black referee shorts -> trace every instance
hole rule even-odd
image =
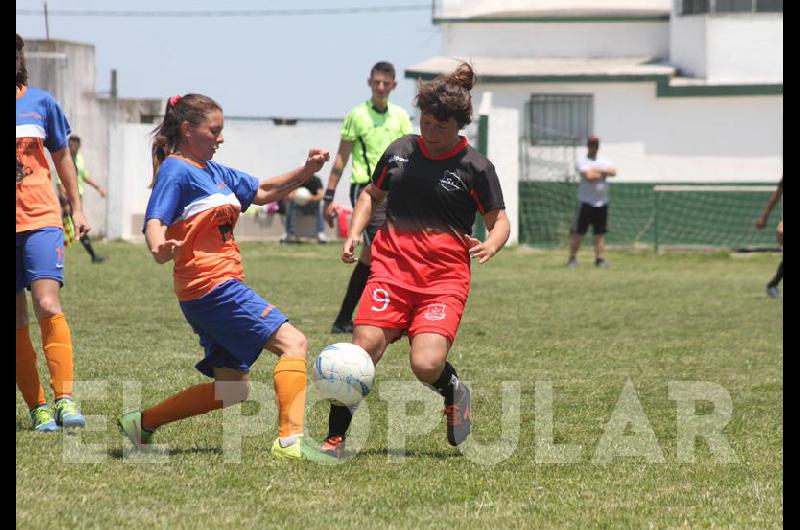
[[[375,211],[374,215],[363,234],[364,244],[370,246],[377,232],[385,224],[387,217],[387,201],[385,200]],[[350,197],[351,203],[354,209],[360,195],[369,183],[361,184],[351,183],[350,192]]]
[[[590,225],[592,226],[594,235],[599,235],[607,233],[608,204],[600,207],[595,207],[585,203],[580,203],[575,215],[575,219],[572,226],[572,232],[582,235],[586,234]]]

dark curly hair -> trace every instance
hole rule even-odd
[[[24,41],[20,35],[16,33],[16,59],[17,63],[16,68],[16,85],[27,85],[28,79],[28,75],[25,64],[25,59],[23,50],[24,46]]]
[[[420,82],[418,86],[418,93],[415,100],[415,105],[422,113],[429,114],[439,121],[446,121],[452,117],[459,125],[460,129],[471,123],[472,109],[472,103],[470,91],[477,81],[477,77],[470,64],[461,63],[455,71],[446,75],[441,75],[429,82]]]

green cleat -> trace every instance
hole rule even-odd
[[[290,460],[299,461],[305,459],[302,449],[303,436],[296,436],[295,442],[285,447],[282,446],[280,442],[280,438],[276,438],[271,449],[271,453],[274,458],[281,460]]]
[[[52,432],[59,431],[60,429],[55,420],[52,411],[48,405],[43,404],[30,411],[30,415],[33,423],[33,430],[39,432]]]
[[[304,461],[308,461],[320,463],[334,463],[338,460],[326,454],[319,449],[314,441],[307,441],[303,435],[296,435],[296,440],[291,444],[285,447],[282,446],[278,437],[274,442],[271,449],[271,453],[274,458],[283,460]]]
[[[57,400],[55,404],[55,420],[58,425],[66,429],[75,428],[84,428],[86,421],[84,416],[79,411],[77,404],[69,397],[64,397]]]
[[[142,414],[140,410],[133,411],[125,413],[117,417],[117,423],[123,433],[131,442],[136,448],[141,448],[151,443],[153,432],[142,429],[141,418]]]
[[[321,445],[312,438],[304,438],[302,444],[302,450],[307,460],[312,462],[324,464],[333,464],[338,463],[342,460],[344,444],[341,444],[342,451],[335,454],[330,453],[325,450],[325,444]]]

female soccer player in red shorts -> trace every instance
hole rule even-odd
[[[306,379],[306,337],[291,324],[283,313],[244,284],[240,252],[233,236],[233,230],[240,214],[252,204],[262,205],[281,199],[321,169],[330,154],[324,150],[312,148],[303,166],[276,177],[261,180],[211,160],[223,140],[223,114],[220,106],[210,98],[197,94],[170,97],[166,107],[164,121],[154,131],[153,154],[154,178],[145,218],[144,232],[152,256],[159,265],[174,260],[174,286],[184,315],[200,339],[206,355],[195,367],[215,382],[192,386],[150,408],[121,415],[117,422],[130,440],[138,446],[149,443],[154,430],[168,423],[238,403],[248,398],[250,369],[264,348],[280,356],[274,371],[280,425],[279,434],[272,447],[272,454],[277,458],[308,459],[311,450],[302,443]]]
[[[405,334],[409,336],[411,368],[418,379],[444,396],[448,442],[456,447],[470,434],[470,390],[458,378],[456,371],[447,361],[469,293],[471,256],[484,264],[503,247],[510,234],[510,223],[505,213],[502,193],[493,164],[469,145],[459,131],[471,121],[472,103],[470,93],[476,77],[470,65],[461,64],[456,71],[420,85],[415,103],[421,112],[421,135],[407,135],[397,140],[387,148],[374,172],[371,183],[362,194],[355,208],[350,233],[342,251],[342,260],[353,264],[355,247],[376,208],[384,199],[388,201],[388,221],[378,232],[373,243],[371,273],[356,315],[353,342],[365,349],[377,364],[387,346]],[[332,405],[329,417],[329,433],[321,449],[334,456],[342,456],[346,432],[352,419],[352,410]],[[488,238],[482,242],[470,236],[476,213],[481,213],[488,230]]]

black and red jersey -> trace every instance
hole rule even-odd
[[[417,291],[468,294],[470,275],[469,245],[465,236],[471,234],[476,214],[504,208],[502,192],[493,164],[484,156],[470,146],[463,136],[452,149],[435,157],[429,154],[420,135],[407,135],[393,142],[387,149],[377,165],[372,178],[373,184],[388,193],[387,225],[376,236],[372,251],[372,277]]]

